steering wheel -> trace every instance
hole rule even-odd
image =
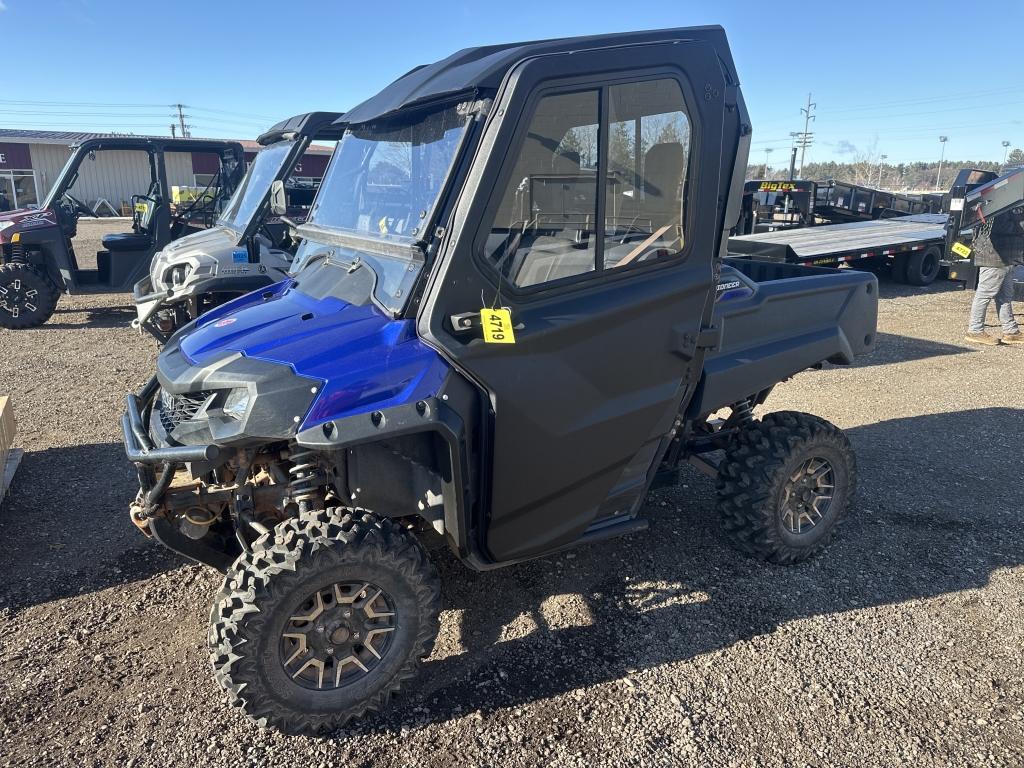
[[[63,198],[66,198],[71,204],[71,213],[77,215],[87,215],[92,217],[96,215],[95,211],[90,208],[66,191],[63,194]]]

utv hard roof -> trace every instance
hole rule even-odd
[[[338,112],[310,112],[291,117],[276,124],[267,131],[258,137],[257,142],[264,146],[277,142],[289,134],[297,134],[308,135],[315,140],[335,141],[340,139],[344,131],[344,125],[334,125],[343,117],[344,113]]]
[[[495,92],[509,70],[524,59],[540,55],[667,41],[699,40],[709,42],[715,46],[729,82],[739,83],[723,27],[717,26],[701,26],[521,42],[464,49],[440,61],[416,68],[396,80],[374,96],[345,113],[341,121],[346,124],[366,123],[389,115],[399,110],[465,94],[469,98]]]

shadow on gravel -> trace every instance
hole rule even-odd
[[[480,710],[483,715],[628,676],[633,671],[682,662],[773,631],[792,620],[940,596],[985,585],[995,570],[1024,564],[1024,495],[1019,485],[1019,435],[1024,434],[1024,410],[998,408],[891,420],[848,430],[859,459],[861,491],[835,543],[819,558],[792,568],[773,566],[737,555],[719,532],[713,512],[713,486],[703,477],[684,470],[679,487],[657,493],[647,511],[653,522],[650,532],[577,550],[573,554],[475,575],[450,560],[441,563],[448,607],[459,611],[466,652],[427,663],[420,684],[390,716],[370,719],[352,730],[395,732]],[[589,615],[583,626],[553,626],[544,620],[550,601],[567,597],[586,607],[570,615]],[[523,636],[498,642],[506,625],[524,626],[537,626]],[[576,717],[576,712],[558,712],[559,717]],[[579,713],[586,718],[585,699]]]
[[[79,329],[84,327],[109,328],[124,326],[128,326],[137,314],[134,308],[128,307],[104,307],[56,309],[54,317],[55,319],[58,313],[73,314],[86,314],[85,322],[80,323],[55,321],[54,319],[37,328],[28,330],[42,331],[66,329]]]
[[[875,351],[867,356],[857,359],[855,367],[866,367],[893,364],[938,357],[977,352],[977,349],[957,344],[951,344],[913,337],[886,333],[877,333]]]
[[[893,298],[898,298],[941,293],[959,292],[965,290],[964,283],[940,279],[927,286],[914,286],[893,281],[889,276],[883,273],[879,276],[879,299],[883,300]]]
[[[22,608],[60,598],[100,590],[143,578],[179,566],[183,559],[146,541],[128,519],[127,506],[138,490],[133,467],[127,462],[121,443],[98,443],[25,453],[9,492],[0,509],[0,538],[5,554],[0,563],[0,607]]]

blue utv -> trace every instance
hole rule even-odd
[[[215,308],[176,333],[159,357],[156,377],[128,400],[122,428],[128,456],[138,467],[140,490],[129,512],[135,525],[165,546],[226,573],[211,612],[209,644],[216,680],[253,720],[289,731],[321,732],[384,706],[430,652],[439,626],[440,582],[424,542],[441,540],[470,569],[490,569],[645,528],[644,498],[654,485],[673,481],[684,460],[717,477],[723,525],[742,551],[782,564],[803,560],[823,548],[849,504],[855,485],[855,461],[844,434],[822,419],[790,411],[753,417],[776,383],[827,361],[847,365],[874,346],[878,285],[871,274],[725,259],[725,240],[739,213],[751,129],[724,30],[705,26],[472,48],[404,75],[339,120],[344,132],[300,236],[293,277]]]

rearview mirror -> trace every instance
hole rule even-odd
[[[270,193],[270,209],[273,215],[280,216],[284,215],[287,211],[287,202],[283,180],[276,180],[272,182]]]

